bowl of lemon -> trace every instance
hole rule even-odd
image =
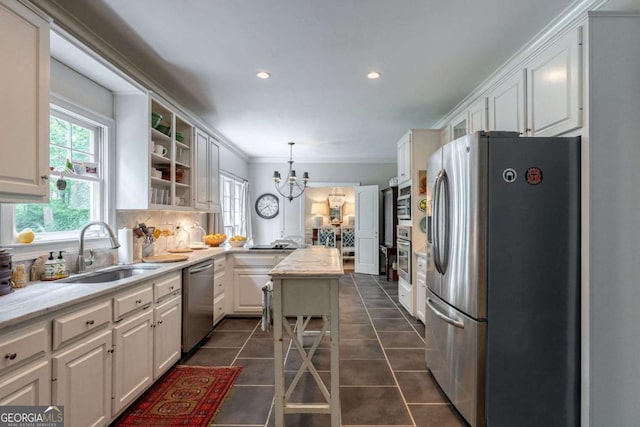
[[[241,247],[245,245],[247,240],[246,236],[242,236],[236,235],[237,236],[232,236],[228,241],[229,244],[233,247]]]
[[[224,234],[208,234],[203,237],[203,242],[207,245],[214,247],[220,246],[227,238],[228,237]]]

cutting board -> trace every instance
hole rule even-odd
[[[188,248],[177,248],[173,249],[168,249],[167,252],[172,253],[189,253],[193,252],[193,250]]]
[[[159,255],[141,258],[143,262],[156,263],[160,263],[175,262],[188,260],[189,256],[185,255],[170,254],[168,255]]]

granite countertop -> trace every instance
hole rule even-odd
[[[342,276],[344,272],[338,249],[314,246],[308,248],[296,250],[272,269],[269,273],[272,277],[303,277],[301,276],[329,277]]]
[[[167,273],[188,267],[208,258],[213,258],[231,253],[253,253],[257,254],[272,253],[293,253],[289,250],[262,250],[224,247],[199,250],[185,254],[189,256],[188,260],[179,262],[163,263],[139,263],[131,265],[149,268],[148,272],[112,282],[87,284],[77,283],[66,283],[59,281],[33,281],[23,288],[16,288],[12,293],[0,296],[0,329],[5,327],[14,325],[62,309],[128,288],[141,282],[160,277]],[[106,267],[94,271],[101,271]]]

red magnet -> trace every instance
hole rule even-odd
[[[528,168],[525,176],[526,180],[527,183],[531,185],[537,185],[542,181],[542,177],[543,177],[541,169],[537,167],[532,167]]]

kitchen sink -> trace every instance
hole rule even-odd
[[[72,283],[93,284],[113,282],[116,281],[147,273],[157,268],[158,267],[147,267],[143,268],[139,267],[131,267],[122,267],[110,268],[106,270],[95,272],[86,273],[58,281],[61,283]]]

